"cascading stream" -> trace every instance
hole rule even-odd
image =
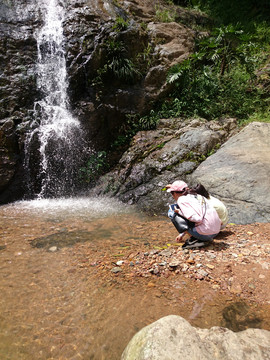
[[[44,25],[36,35],[38,55],[37,62],[37,85],[41,99],[34,104],[34,118],[30,126],[30,130],[27,136],[25,144],[25,166],[28,172],[28,181],[29,193],[40,198],[73,195],[76,188],[78,171],[85,152],[83,134],[79,121],[71,115],[67,91],[68,85],[64,46],[63,23],[65,11],[63,2],[56,0],[45,0],[40,4],[44,19]]]

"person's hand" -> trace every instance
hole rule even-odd
[[[174,209],[174,212],[178,214],[180,214],[180,210],[178,209]]]
[[[180,234],[176,237],[175,241],[177,242],[179,242],[183,241],[184,235],[185,237],[186,232]]]

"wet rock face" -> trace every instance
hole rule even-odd
[[[19,153],[16,144],[16,139],[14,135],[13,126],[14,128],[14,123],[11,119],[3,123],[0,127],[0,185],[0,190],[2,191],[13,177],[15,172],[16,157],[16,153]]]
[[[23,129],[23,123],[28,120],[33,108],[34,99],[37,97],[35,72],[36,52],[36,41],[34,35],[37,28],[42,24],[36,4],[32,1],[23,0],[19,2],[9,1],[1,1],[0,6],[0,117],[1,124],[0,133],[0,166],[1,170],[0,185],[0,203],[15,199],[22,195],[22,184],[23,180],[22,161],[23,138],[19,129]]]
[[[36,42],[34,36],[35,29],[40,25],[39,15],[32,1],[22,1],[15,5],[10,1],[3,1],[0,6],[0,48],[1,70],[1,97],[0,118],[2,119],[10,116],[14,116],[14,113],[20,113],[22,122],[28,109],[33,108],[33,99],[36,94],[35,65],[36,57]]]

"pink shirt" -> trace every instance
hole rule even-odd
[[[180,209],[180,214],[184,216],[187,219],[191,221],[196,223],[195,228],[197,232],[203,235],[210,235],[219,233],[221,226],[221,222],[218,215],[216,211],[206,199],[200,195],[193,195],[187,194],[189,195],[183,195],[178,198],[177,203]]]

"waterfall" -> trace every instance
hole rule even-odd
[[[63,25],[65,11],[63,2],[59,0],[43,0],[41,7],[44,19],[44,25],[36,35],[37,43],[37,86],[41,98],[34,104],[34,115],[25,143],[25,166],[28,172],[27,183],[30,194],[40,198],[72,195],[77,187],[78,170],[83,158],[85,151],[83,136],[83,131],[78,120],[71,115],[67,91],[68,86],[64,44]]]

